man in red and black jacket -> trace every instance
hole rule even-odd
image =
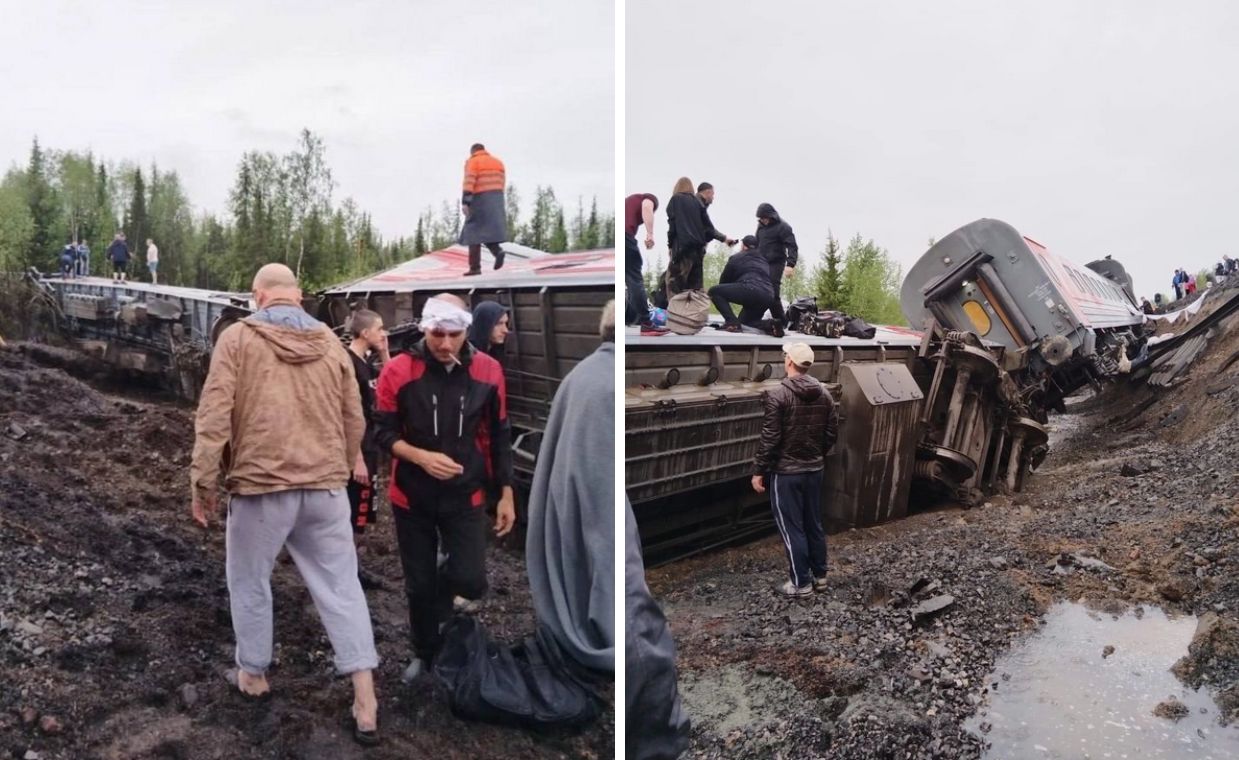
[[[471,600],[481,598],[487,589],[485,566],[486,486],[502,489],[494,529],[498,536],[506,535],[515,523],[510,426],[507,415],[505,381],[500,363],[466,343],[471,315],[462,299],[443,293],[427,301],[420,321],[424,339],[385,365],[378,382],[376,402],[376,444],[393,455],[394,468],[389,489],[406,586],[414,660],[404,674],[407,681],[415,678],[430,663],[440,644],[439,625],[448,618],[455,595]],[[442,573],[436,565],[439,538],[448,557]]]

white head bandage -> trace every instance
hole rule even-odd
[[[472,314],[468,311],[446,301],[434,298],[430,298],[424,305],[420,325],[423,332],[435,329],[451,332],[466,331],[472,325]]]

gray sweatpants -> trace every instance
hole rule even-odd
[[[345,488],[328,490],[295,490],[252,496],[233,495],[229,501],[226,538],[226,568],[236,646],[236,665],[252,674],[264,673],[271,662],[273,645],[273,608],[270,578],[281,547],[286,545],[304,580],[333,647],[335,668],[342,674],[377,668],[378,662],[367,604],[360,584],[352,529],[349,523],[350,506]]]

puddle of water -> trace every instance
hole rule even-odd
[[[1168,618],[1159,608],[1144,608],[1142,618],[1131,612],[1120,618],[1093,612],[1075,603],[1058,603],[1047,612],[1045,624],[1038,633],[1000,658],[987,684],[999,684],[990,694],[988,703],[965,726],[992,745],[985,757],[1018,760],[1025,758],[1086,758],[1090,760],[1140,758],[1194,758],[1207,759],[1239,758],[1239,728],[1219,726],[1216,721],[1219,712],[1207,690],[1191,691],[1168,670],[1184,655],[1197,627],[1195,617]],[[1156,705],[1173,696],[1189,708],[1190,714],[1176,723],[1152,714]],[[979,731],[982,722],[993,725],[988,735]],[[1116,648],[1108,658],[1101,657],[1105,646]]]

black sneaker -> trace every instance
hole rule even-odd
[[[480,269],[471,269],[465,272],[463,276],[477,276],[482,273]]]
[[[501,269],[504,263],[506,252],[501,248],[497,254],[494,254],[494,260],[493,269],[497,270]]]

